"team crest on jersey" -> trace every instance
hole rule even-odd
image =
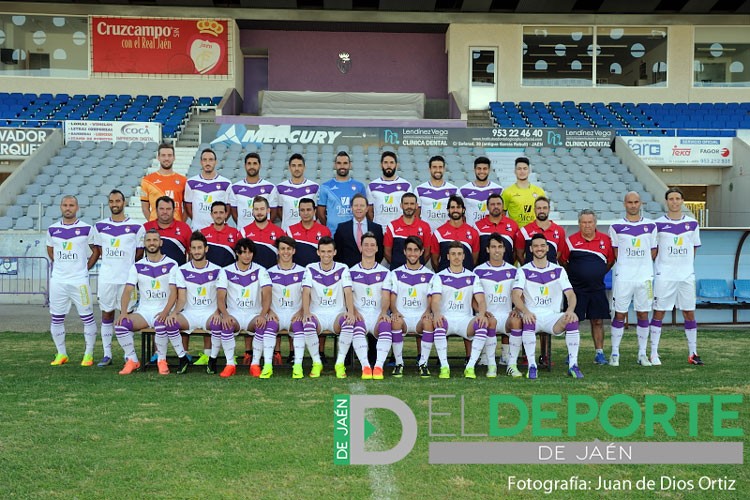
[[[375,275],[375,277],[376,281],[380,282],[381,280],[381,276],[379,273]]]
[[[165,265],[163,268],[162,266],[162,273],[166,273],[167,271],[167,269]],[[144,266],[144,270],[146,269]]]
[[[483,212],[487,210],[487,206],[486,202],[481,202],[478,207],[479,211],[481,211]]]
[[[71,251],[73,248],[72,242],[63,242],[62,245],[63,250],[67,251]]]
[[[81,233],[80,229],[76,229],[75,232],[76,235],[80,235]]]
[[[420,281],[423,282],[426,280],[425,276],[420,276]]]
[[[119,248],[120,246],[120,239],[118,238],[111,238],[110,241],[110,246],[113,248]]]
[[[689,223],[685,223],[685,229],[688,230],[690,229],[690,225]]]
[[[604,250],[605,249],[605,245],[604,241],[600,241],[600,249]]]
[[[674,237],[673,240],[675,245],[678,246],[682,246],[683,244],[683,238],[681,237]]]
[[[294,281],[298,281],[298,279],[299,279],[297,275],[294,275],[293,278]]]
[[[365,295],[369,297],[371,297],[373,296],[373,292],[371,287],[366,287],[365,290]]]
[[[248,299],[251,297],[250,290],[249,288],[242,288],[241,297],[244,298]]]
[[[555,279],[556,276],[555,273],[551,273],[551,275],[550,275],[552,279]]]
[[[407,295],[412,298],[417,297],[417,289],[414,287],[409,287],[407,290]]]
[[[213,274],[211,273],[208,274],[208,279],[211,280],[213,279]]]
[[[419,237],[423,237],[423,232],[422,228],[418,228],[417,232]]]
[[[443,208],[443,203],[441,202],[434,202],[432,203],[434,211],[435,210],[442,210]]]
[[[207,287],[198,287],[197,290],[197,295],[200,296],[206,296],[207,294]]]
[[[275,241],[277,237],[275,231],[272,231],[270,235],[270,239],[273,241]]]
[[[331,288],[324,288],[322,292],[322,295],[326,297],[332,297],[333,295],[333,289]]]
[[[462,301],[463,299],[463,291],[455,291],[454,294],[454,300],[457,301]]]
[[[334,276],[334,279],[338,281],[340,278],[340,276],[337,272]]]
[[[178,226],[176,229],[176,234],[179,235],[181,234],[180,228]]]
[[[502,294],[503,292],[503,286],[501,283],[497,283],[494,287],[494,293],[498,294]]]
[[[203,198],[205,203],[213,203],[213,196],[211,195],[204,195]]]
[[[125,232],[128,233],[132,230],[130,228],[129,226],[125,228]]]
[[[394,202],[394,197],[391,195],[389,195],[384,197],[384,203],[390,205],[392,205]]]
[[[470,231],[467,231],[466,234],[467,239],[472,240],[473,238],[473,237]]]
[[[506,276],[507,278],[511,278],[511,273],[510,271],[506,271]]]
[[[631,246],[634,248],[640,248],[641,246],[641,242],[639,238],[632,238],[631,241]]]
[[[253,207],[253,199],[248,198],[247,201],[247,207],[250,209],[254,208]]]
[[[316,236],[316,240],[320,240],[322,238],[322,234],[319,232],[317,232]]]
[[[283,288],[281,293],[283,298],[289,298],[291,297],[291,293],[289,289],[287,288]]]
[[[158,280],[151,280],[151,289],[154,290],[160,290],[161,288],[161,282]]]
[[[512,230],[512,229],[510,224],[506,224],[506,231],[511,232]]]
[[[467,277],[466,280],[467,285],[472,283],[470,282],[472,281],[470,277]]]
[[[540,295],[544,296],[548,296],[549,294],[549,287],[545,286],[541,286],[540,288],[539,286],[540,294]]]

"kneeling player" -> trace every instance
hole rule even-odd
[[[523,316],[523,327],[522,340],[529,363],[527,378],[536,379],[538,375],[535,357],[536,341],[536,332],[542,332],[557,335],[565,334],[568,351],[569,375],[575,378],[584,378],[577,364],[580,336],[577,317],[574,312],[576,304],[576,297],[565,271],[562,267],[547,260],[548,245],[545,236],[540,233],[532,236],[530,248],[533,260],[521,267],[517,274],[513,292],[513,303]],[[563,295],[567,300],[567,309],[564,313],[560,311]]]
[[[505,241],[499,233],[493,233],[488,237],[487,251],[489,259],[475,268],[474,272],[479,278],[485,293],[485,299],[489,321],[487,339],[484,349],[487,355],[488,363],[487,377],[496,377],[497,371],[495,358],[497,342],[497,332],[507,337],[510,333],[510,346],[507,364],[507,375],[514,377],[520,377],[521,373],[517,368],[517,359],[522,343],[522,322],[520,316],[512,310],[512,301],[511,294],[516,275],[517,269],[504,260],[505,250]],[[477,348],[478,344],[473,344],[471,357],[467,366],[473,368],[479,355]]]
[[[253,355],[249,373],[255,377],[268,378],[272,375],[272,359],[275,342],[275,330],[272,338],[266,340],[262,334],[266,324],[266,318],[269,311],[271,298],[271,283],[267,270],[253,262],[255,243],[247,238],[241,238],[235,245],[234,250],[237,256],[236,263],[221,269],[217,288],[218,308],[223,319],[219,338],[215,338],[212,330],[212,348],[209,364],[215,370],[220,345],[223,349],[228,363],[219,376],[226,378],[236,374],[236,366],[234,354],[235,346],[234,333],[244,329],[255,333],[253,341]],[[265,362],[262,372],[259,365],[261,351],[265,351]]]
[[[355,316],[353,304],[352,285],[349,269],[345,265],[332,260],[336,253],[334,240],[329,237],[322,237],[319,242],[317,251],[321,262],[308,265],[303,280],[302,306],[305,336],[324,331],[332,331],[339,335],[339,351],[335,366],[337,378],[346,378],[344,358],[353,340]],[[314,362],[313,369],[319,374],[319,369]]]
[[[375,256],[378,251],[378,243],[373,233],[367,232],[361,237],[361,245],[362,261],[350,269],[353,296],[357,319],[354,324],[353,348],[363,368],[361,378],[383,380],[383,366],[392,343],[392,337],[390,319],[388,312],[390,301],[390,293],[383,285],[389,281],[389,270],[375,261]],[[368,357],[368,346],[366,336],[368,332],[373,333],[377,338],[376,350],[377,356],[374,369],[370,367]]]
[[[123,349],[126,360],[124,368],[119,372],[123,376],[139,369],[141,365],[136,355],[133,338],[133,331],[150,327],[154,329],[158,360],[157,364],[160,374],[170,374],[166,359],[167,344],[169,339],[180,358],[186,357],[179,332],[169,337],[167,333],[168,316],[177,299],[176,279],[178,266],[176,262],[161,253],[162,240],[160,235],[156,229],[151,229],[146,234],[144,240],[145,256],[131,267],[121,297],[121,312],[115,323],[116,338]],[[133,290],[137,285],[140,297],[137,309],[131,313],[127,313]]]
[[[464,372],[465,378],[476,378],[474,365],[486,343],[488,322],[484,292],[478,276],[464,267],[464,248],[462,242],[454,241],[449,244],[448,257],[449,264],[447,268],[439,272],[432,280],[430,292],[431,307],[434,327],[434,341],[441,367],[439,378],[451,378],[447,355],[448,346],[447,335],[455,335],[472,340],[472,353],[473,363],[467,364]],[[423,337],[420,365],[426,364],[433,344],[425,342]],[[477,315],[473,314],[472,303],[476,304]]]
[[[196,329],[205,328],[210,329],[212,341],[212,351],[218,355],[218,349],[214,345],[213,339],[221,339],[222,327],[222,319],[217,306],[217,285],[221,268],[207,260],[207,254],[208,246],[206,237],[198,231],[194,231],[190,239],[190,261],[178,268],[177,277],[178,300],[170,317],[175,321],[167,326],[168,335],[179,334],[180,329],[189,333]],[[186,356],[180,358],[178,373],[186,373],[188,366],[188,361]],[[216,372],[216,357],[207,366],[207,373],[212,374]]]
[[[420,258],[423,252],[423,242],[418,236],[410,236],[405,239],[404,248],[406,263],[391,272],[390,281],[385,287],[390,293],[390,301],[392,336],[392,344],[396,365],[393,372],[393,376],[399,378],[403,376],[403,334],[413,332],[421,336],[423,341],[432,343],[434,333],[432,323],[429,298],[430,282],[434,276],[433,272],[421,264]],[[418,365],[421,377],[430,377],[425,358],[425,363]]]

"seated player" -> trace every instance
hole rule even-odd
[[[207,260],[208,243],[205,236],[198,231],[194,231],[190,239],[190,260],[178,268],[177,277],[178,299],[167,325],[167,332],[171,336],[183,329],[188,334],[194,330],[204,328],[210,330],[212,339],[221,339],[223,325],[221,316],[217,306],[217,286],[219,278],[219,272],[221,268]],[[179,374],[185,374],[189,365],[187,359],[180,358]],[[216,367],[215,362],[207,364],[207,373],[211,374],[215,373]]]
[[[517,368],[517,358],[521,348],[522,322],[520,316],[512,310],[512,301],[511,294],[516,275],[517,269],[503,260],[506,253],[505,240],[501,234],[493,233],[489,235],[486,252],[488,256],[488,261],[476,267],[474,271],[479,278],[485,293],[485,299],[489,321],[487,339],[485,346],[488,362],[487,377],[495,377],[497,372],[495,353],[497,342],[497,333],[502,334],[505,340],[510,333],[509,346],[509,353],[507,359],[507,375],[514,377],[521,377],[521,373]],[[474,366],[476,349],[473,344],[471,357],[467,366]]]
[[[223,328],[218,336],[211,335],[212,347],[209,365],[214,373],[220,346],[223,348],[228,363],[219,376],[226,378],[230,377],[236,373],[234,353],[235,347],[234,333],[243,330],[255,333],[253,340],[253,355],[250,367],[250,374],[255,377],[268,378],[272,375],[272,358],[277,326],[268,325],[273,331],[273,338],[264,341],[264,329],[267,325],[266,318],[269,312],[271,297],[271,283],[267,270],[253,261],[255,250],[255,242],[246,238],[241,238],[235,245],[234,249],[238,259],[235,264],[221,269],[217,286],[217,305],[222,317]],[[260,355],[265,350],[263,371],[259,367]]]
[[[322,237],[319,243],[318,250],[320,262],[311,264],[307,267],[303,279],[302,301],[304,328],[305,336],[324,331],[332,331],[339,335],[339,351],[335,366],[337,378],[346,378],[344,358],[352,342],[354,330],[355,313],[353,305],[352,285],[349,269],[344,265],[333,260],[336,251],[334,240],[329,237]]]
[[[445,379],[450,378],[450,369],[447,356],[447,336],[455,335],[472,340],[472,356],[474,363],[467,364],[464,373],[465,378],[476,378],[474,365],[486,343],[488,322],[484,292],[478,276],[464,267],[464,245],[459,241],[453,241],[448,251],[449,266],[438,273],[431,282],[430,296],[434,328],[434,342],[441,366],[439,378]],[[423,338],[420,365],[426,364],[432,347],[432,343],[426,343]],[[476,304],[477,315],[472,311],[472,303]]]
[[[536,339],[535,333],[542,332],[557,335],[565,334],[568,351],[569,375],[575,378],[584,378],[577,364],[580,338],[578,319],[574,312],[576,305],[576,297],[565,271],[562,267],[547,260],[548,246],[545,236],[539,233],[532,236],[530,246],[533,259],[518,270],[512,296],[517,310],[521,312],[523,319],[522,341],[529,363],[527,378],[535,379],[539,376],[535,359]],[[567,300],[567,311],[560,312],[563,295]]]
[[[413,332],[422,337],[423,341],[432,343],[434,334],[430,309],[429,293],[430,285],[434,273],[419,261],[423,253],[423,242],[418,236],[408,236],[404,244],[404,251],[406,263],[391,272],[390,281],[385,287],[390,293],[390,302],[392,337],[392,346],[396,365],[393,372],[393,377],[399,378],[403,376],[403,334]],[[430,377],[426,362],[419,367],[421,377]]]
[[[178,267],[176,262],[161,253],[162,239],[157,229],[150,229],[144,237],[145,256],[130,268],[121,299],[121,312],[115,323],[116,338],[123,349],[126,359],[125,366],[119,373],[125,376],[142,367],[136,355],[132,332],[150,327],[154,329],[159,374],[164,375],[170,374],[166,358],[168,340],[172,343],[174,349],[181,361],[187,359],[182,343],[179,331],[168,336],[167,325],[169,314],[177,300],[176,280]],[[135,311],[127,313],[133,290],[137,287],[139,292],[139,302]]]
[[[276,242],[278,253],[278,264],[267,270],[272,284],[272,296],[271,309],[268,314],[268,325],[276,325],[279,330],[287,330],[293,340],[293,361],[292,378],[299,379],[304,377],[302,366],[305,347],[307,345],[313,364],[310,377],[315,378],[319,377],[323,366],[319,356],[319,343],[317,334],[304,335],[302,319],[302,284],[305,268],[295,263],[294,258],[297,242],[291,237],[285,235],[278,238]],[[265,349],[265,336],[270,335],[272,331],[267,325],[264,336],[264,351]]]
[[[353,348],[363,368],[362,379],[383,380],[383,366],[391,346],[392,338],[390,320],[388,313],[390,301],[390,292],[383,287],[389,280],[389,270],[376,261],[378,246],[376,236],[370,232],[366,232],[361,239],[362,261],[350,269],[356,318],[354,325]],[[368,347],[366,335],[369,331],[377,337],[377,357],[374,369],[370,367],[368,357]]]

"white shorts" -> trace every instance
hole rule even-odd
[[[565,335],[565,330],[559,333],[554,333],[554,326],[565,313],[559,312],[536,312],[532,311],[536,316],[536,324],[535,333],[543,332],[555,335]]]
[[[467,330],[469,325],[473,322],[474,318],[473,316],[443,316],[449,325],[446,332],[446,336],[455,335],[464,338],[468,338]]]
[[[632,301],[635,310],[639,312],[650,312],[654,299],[653,280],[650,279],[642,281],[631,281],[615,279],[613,283],[612,292],[612,298],[615,311],[621,313],[627,312]]]
[[[661,311],[670,311],[675,307],[682,311],[694,311],[696,307],[696,291],[695,276],[693,275],[687,279],[682,281],[671,281],[663,279],[657,279],[654,283],[654,309]]]
[[[403,333],[406,334],[412,332],[416,333],[418,324],[419,326],[423,314],[418,314],[416,315],[403,315],[403,324],[404,322]]]
[[[79,316],[81,316],[93,314],[93,308],[90,287],[87,281],[75,284],[69,283],[61,283],[54,280],[50,280],[49,296],[50,304],[49,310],[51,315],[66,315],[69,311],[72,303],[76,306]]]
[[[287,331],[290,335],[292,332],[292,326],[291,328],[292,320],[293,315],[294,317],[294,312],[289,311],[289,312],[285,311],[279,312],[273,311],[277,313],[279,326],[279,331]]]
[[[328,331],[333,332],[335,331],[334,326],[336,324],[336,320],[342,312],[324,312],[320,313],[313,313],[317,319],[320,327],[320,332]]]
[[[126,284],[103,283],[99,280],[97,294],[100,310],[104,312],[119,310],[124,289],[125,289]],[[132,307],[137,299],[137,289],[133,288],[130,298],[129,306],[129,310],[132,310]]]
[[[146,321],[150,328],[155,328],[155,321],[156,317],[162,310],[153,310],[144,308],[142,309],[137,309],[132,313],[139,315]]]
[[[236,310],[228,309],[228,312],[238,323],[241,331],[254,331],[255,327],[249,328],[249,323],[260,314],[258,312],[243,310]]]
[[[206,311],[202,310],[186,310],[181,313],[187,321],[189,327],[186,333],[190,334],[193,330],[200,329],[206,329],[208,328],[207,324],[209,319],[213,314],[214,311],[210,310]]]
[[[366,333],[370,333],[375,334],[377,333],[377,327],[378,323],[377,321],[381,314],[377,313],[375,314],[370,314],[368,315],[362,314],[363,319],[365,323]]]
[[[502,312],[496,313],[492,312],[497,322],[496,329],[496,333],[500,335],[501,333],[506,335],[510,333],[506,331],[506,326],[508,319],[510,315],[510,312]]]

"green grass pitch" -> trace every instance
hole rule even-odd
[[[159,376],[155,369],[125,377],[116,375],[120,366],[80,368],[83,343],[81,334],[68,334],[69,365],[49,367],[55,351],[49,334],[0,333],[0,483],[4,498],[337,498],[500,498],[510,495],[520,498],[681,498],[701,495],[709,499],[749,498],[750,470],[746,465],[636,465],[614,464],[466,465],[429,465],[428,444],[429,440],[479,441],[479,437],[429,438],[427,429],[428,396],[442,394],[464,396],[466,433],[482,433],[488,430],[488,399],[490,394],[514,394],[528,401],[535,394],[585,394],[602,401],[617,392],[642,400],[645,394],[740,394],[745,398],[734,426],[744,429],[743,438],[714,438],[711,432],[711,408],[699,407],[699,437],[688,438],[686,412],[678,412],[673,421],[679,436],[645,438],[642,428],[624,441],[745,441],[750,430],[747,330],[700,330],[699,348],[706,367],[688,366],[684,335],[678,329],[665,329],[660,350],[663,366],[646,368],[635,365],[635,336],[632,328],[624,338],[621,367],[593,366],[591,340],[583,333],[580,363],[586,379],[570,380],[560,365],[566,349],[561,339],[552,343],[558,366],[537,381],[512,380],[502,375],[488,380],[480,367],[476,381],[462,378],[462,367],[454,366],[450,380],[421,379],[413,366],[414,340],[406,340],[407,368],[405,378],[363,382],[352,372],[347,380],[335,379],[330,366],[320,379],[292,380],[290,367],[280,367],[270,380],[252,379],[240,365],[238,375],[226,381],[193,366],[187,375]],[[333,395],[350,394],[388,394],[404,400],[416,415],[420,431],[414,448],[402,461],[386,466],[338,466],[333,464]],[[694,490],[552,492],[508,490],[509,476],[544,480],[565,479],[575,476],[597,483],[599,476],[605,480],[671,477],[694,481]],[[367,446],[388,447],[396,443],[401,433],[394,414],[378,409],[368,416],[376,428]],[[541,440],[612,441],[596,422],[579,426],[579,436],[550,439],[533,438],[527,429],[513,440],[521,441]],[[704,476],[734,480],[734,491],[699,490],[698,479]],[[442,418],[432,432],[460,432],[460,416],[455,407],[451,416]],[[451,341],[451,350],[457,353],[463,346]],[[614,413],[614,422],[625,422],[625,416]],[[115,359],[121,358],[121,349],[114,343]]]

